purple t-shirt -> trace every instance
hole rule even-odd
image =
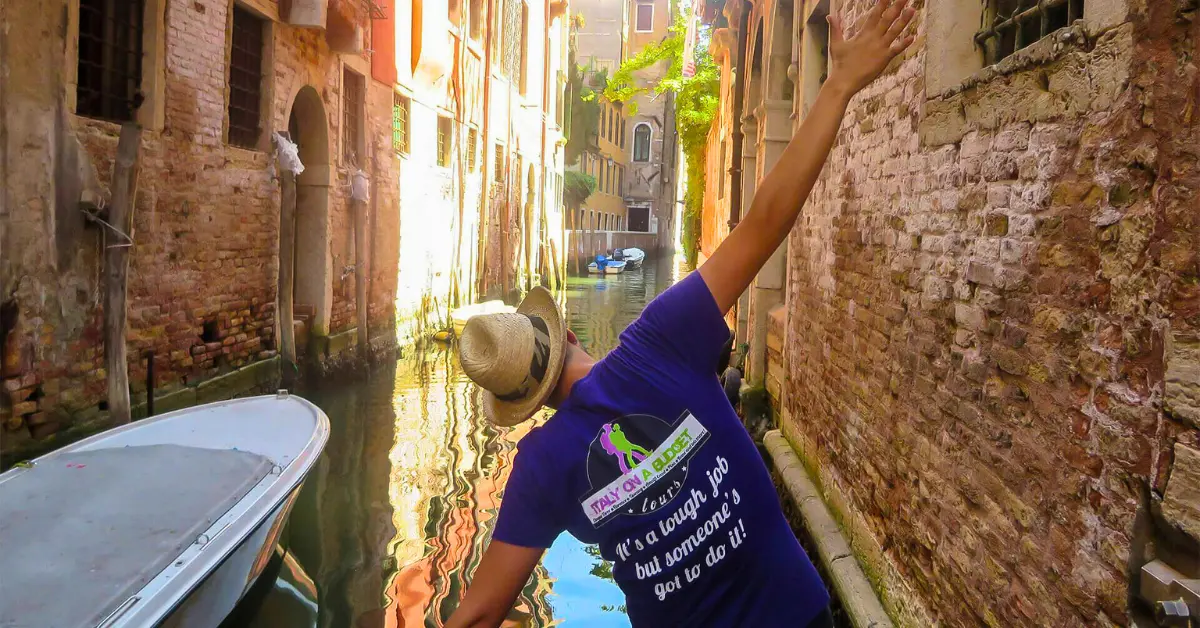
[[[564,529],[583,542],[599,544],[602,557],[614,562],[614,578],[626,596],[628,613],[634,626],[806,626],[830,601],[815,569],[791,532],[766,466],[726,398],[714,371],[729,330],[700,273],[693,273],[650,303],[640,318],[622,332],[620,345],[576,383],[569,398],[552,418],[523,438],[502,502],[494,538],[521,547],[548,548]]]

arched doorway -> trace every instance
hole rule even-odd
[[[304,86],[297,93],[289,115],[288,130],[291,139],[298,144],[300,158],[305,170],[297,177],[295,256],[293,306],[295,317],[307,320],[308,335],[328,336],[332,300],[332,263],[329,244],[329,198],[331,183],[330,155],[327,119],[323,102],[318,92],[312,86]]]

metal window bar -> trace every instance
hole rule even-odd
[[[984,51],[986,63],[990,65],[1001,61],[1018,51],[1027,47],[1056,31],[1069,25],[1083,17],[1085,0],[990,0],[984,16],[985,28],[976,34],[975,41]]]
[[[439,117],[437,131],[437,165],[441,167],[447,167],[449,164],[450,150],[450,136],[451,130],[450,119],[445,117]]]
[[[475,172],[477,169],[478,145],[477,147],[478,137],[478,131],[473,128],[468,131],[467,160],[468,167],[471,172]]]
[[[233,16],[232,41],[230,63],[230,91],[228,107],[229,125],[229,143],[246,148],[254,148],[258,143],[261,133],[261,96],[264,37],[263,21],[250,12],[235,5]]]
[[[503,40],[501,69],[505,77],[511,80],[519,77],[521,57],[524,44],[522,40],[522,17],[524,6],[523,0],[505,0],[502,25],[503,29]]]
[[[361,115],[364,99],[364,79],[349,69],[345,69],[343,80],[343,111],[342,146],[343,160],[346,165],[358,166],[358,148],[361,144]]]
[[[116,121],[131,121],[142,98],[141,92],[144,4],[143,0],[80,0],[76,111],[80,115]]]
[[[407,154],[410,148],[409,141],[409,99],[399,94],[394,94],[393,113],[393,148],[398,153]]]

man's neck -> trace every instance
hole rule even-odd
[[[596,363],[595,359],[582,350],[577,349],[567,349],[572,352],[567,358],[555,390],[547,404],[557,409],[570,395],[575,384],[588,375]]]

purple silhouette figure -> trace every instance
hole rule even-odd
[[[603,425],[603,431],[600,435],[601,444],[605,452],[616,457],[622,474],[628,473],[632,467],[647,457],[649,453],[646,449],[631,442],[624,435],[619,424],[615,422]]]

